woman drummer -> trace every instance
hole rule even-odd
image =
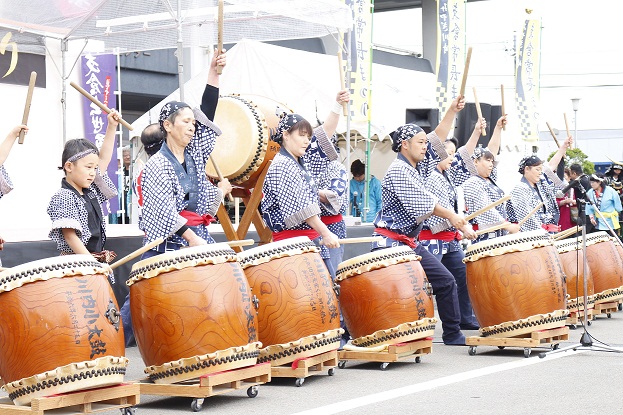
[[[556,200],[556,192],[564,188],[567,183],[559,178],[554,172],[572,142],[572,137],[568,137],[548,163],[544,163],[538,156],[534,155],[522,159],[519,165],[519,172],[524,176],[511,192],[511,203],[514,215],[518,219],[526,218],[530,213],[534,209],[542,202],[543,206],[533,215],[525,220],[521,227],[521,232],[543,229],[551,233],[558,232],[560,228],[558,224],[559,216],[559,209]]]
[[[616,232],[620,229],[619,218],[619,214],[623,209],[619,196],[616,190],[606,184],[606,180],[594,174],[589,177],[591,188],[587,193],[587,197],[592,203],[586,205],[586,212],[592,224],[600,231],[605,231],[612,229]],[[601,215],[595,212],[597,208]]]
[[[477,211],[504,197],[504,191],[496,184],[497,176],[497,161],[495,157],[500,147],[501,139],[501,131],[506,121],[506,116],[502,116],[497,122],[494,131],[487,147],[477,147],[472,154],[473,166],[473,176],[466,180],[463,186],[466,209],[468,213]],[[475,217],[471,222],[474,230],[485,229],[506,222],[514,222],[513,218],[509,218],[506,202]],[[515,233],[519,231],[519,225],[509,223],[505,229],[481,234],[473,242],[480,242],[487,239],[501,236],[507,233]]]
[[[297,236],[307,236],[312,240],[318,240],[320,236],[326,248],[339,248],[338,237],[330,231],[320,218],[320,205],[317,186],[306,165],[314,163],[322,163],[323,158],[337,159],[337,152],[321,127],[317,128],[313,135],[310,123],[298,114],[284,114],[279,123],[275,134],[271,138],[282,146],[272,162],[267,173],[263,187],[263,198],[261,204],[261,210],[264,221],[273,233],[273,240],[276,241]]]

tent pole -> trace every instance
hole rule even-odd
[[[345,34],[344,42],[343,43],[346,47],[346,78],[345,83],[349,93],[351,89],[351,36],[352,26]],[[350,171],[351,161],[350,155],[351,153],[351,116],[350,118],[351,110],[351,101],[350,99],[347,105],[346,130],[346,135],[345,139],[346,145],[346,168],[347,172]],[[353,207],[349,197],[349,209],[348,216],[353,216]],[[347,190],[350,196],[350,179],[347,182]]]
[[[181,14],[182,12],[181,0],[177,0],[177,15],[176,22],[178,38],[177,41],[177,49],[178,71],[178,76],[180,100],[182,102],[184,102],[184,86],[183,71],[184,73],[183,64],[183,49],[182,16]]]
[[[66,53],[68,49],[68,43],[67,39],[61,39],[61,56],[62,64],[61,62],[62,72],[61,76],[62,80],[61,105],[62,107],[62,120],[63,142],[63,146],[64,148],[67,138],[67,114],[66,112],[67,84]]]

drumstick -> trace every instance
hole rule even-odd
[[[31,105],[32,97],[35,85],[37,74],[34,70],[31,74],[29,84],[26,101],[22,121],[22,125],[27,125],[28,118]],[[18,143],[23,144],[25,136],[25,131],[22,129],[19,134],[19,138]]]
[[[476,109],[478,118],[478,121],[479,123],[482,117],[482,113],[481,109],[477,96],[475,87],[473,87],[473,91],[475,104]],[[481,135],[484,136],[486,136],[486,130],[484,129],[481,130]]]
[[[548,122],[546,122],[546,124],[556,144],[559,149],[560,145],[554,132],[552,128]]]
[[[468,221],[485,212],[509,200],[510,200],[511,196],[507,195],[502,198],[468,215],[464,218],[467,222]]]
[[[510,222],[503,222],[503,223],[490,227],[484,229],[480,229],[476,231],[475,230],[476,235],[481,235],[486,233],[493,232],[511,225],[513,224]]]
[[[148,244],[129,254],[117,261],[110,265],[111,269],[115,270],[114,269],[127,262],[142,254],[155,247],[163,243],[165,240],[164,238],[160,238]]]
[[[344,78],[344,74],[342,56],[342,52],[340,49],[337,54],[338,60],[339,71],[340,79],[340,86],[341,90],[347,89],[346,88]],[[343,115],[346,116],[348,115],[347,107],[347,103],[343,101],[342,105],[343,111]]]
[[[459,95],[460,96],[464,96],[465,92],[466,82],[470,63],[471,59],[472,49],[472,47],[469,47],[468,50],[464,68],[463,76],[460,90]]]
[[[501,111],[503,116],[506,115],[505,109],[504,92],[504,86],[505,85],[501,84]],[[506,130],[505,125],[506,124],[503,124],[503,128],[504,132]]]
[[[246,246],[250,246],[256,243],[257,242],[252,239],[246,239],[242,240],[236,240],[224,242],[226,243],[231,247]]]
[[[112,110],[102,103],[81,87],[72,81],[70,84],[73,87],[88,99],[96,105],[103,111],[108,114],[112,111]],[[128,130],[133,131],[133,127],[126,121],[119,117],[119,123],[126,127]]]
[[[219,0],[218,3],[218,43],[217,52],[219,55],[222,53],[223,45],[223,37],[224,15],[224,5],[223,0]],[[217,74],[222,74],[223,70],[223,66],[217,64]]]
[[[571,136],[568,122],[567,115],[568,114],[564,113],[565,126],[566,126],[567,137]]]
[[[220,169],[215,161],[213,156],[212,155],[208,158],[211,160],[218,177],[220,181],[223,181],[224,180],[224,176],[222,174]],[[230,202],[234,202],[234,199],[230,192],[227,196],[230,201]]]
[[[552,236],[555,240],[563,239],[577,232],[578,232],[580,227],[576,225],[576,226],[563,231],[557,233]]]
[[[373,242],[380,241],[384,238],[380,236],[375,236],[373,237],[364,237],[350,238],[338,239],[338,241],[340,245],[344,244],[363,243],[368,243]],[[323,245],[323,243],[321,240],[320,244]]]
[[[520,227],[532,216],[543,206],[543,203],[541,201],[531,212],[520,221],[519,222],[518,224]]]

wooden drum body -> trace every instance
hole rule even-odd
[[[256,363],[260,345],[257,341],[256,312],[247,280],[234,252],[227,244],[221,243],[188,248],[163,254],[137,262],[133,267],[127,283],[130,287],[130,306],[135,337],[142,357],[147,367],[145,371],[155,383],[171,383],[199,377],[205,374],[252,365]]]
[[[464,261],[466,263],[468,291],[475,314],[481,326],[480,333],[485,336],[502,337],[511,337],[539,330],[564,326],[568,310],[566,310],[566,291],[565,278],[556,249],[550,237],[545,231],[538,230],[504,236],[474,244],[468,248]]]
[[[576,312],[584,310],[584,253],[582,249],[582,237],[559,240],[554,242],[558,252],[560,261],[566,276],[566,284],[568,297],[567,306],[570,312]],[[586,277],[587,289],[587,297],[588,309],[594,308],[595,299],[594,284],[592,274],[589,267],[587,269]]]
[[[270,140],[271,133],[275,131],[279,121],[280,113],[293,112],[284,105],[269,98],[257,95],[227,95],[219,98],[214,121],[224,132],[217,138],[215,148],[211,155],[216,160],[223,175],[233,184],[249,189],[253,188],[262,170],[263,166],[271,160],[279,150],[280,146],[275,142]],[[206,165],[206,171],[209,176],[217,178],[217,174],[211,162]]]
[[[401,246],[376,251],[355,257],[340,264],[336,272],[336,282],[340,285],[339,298],[341,310],[347,327],[353,338],[353,346],[368,347],[404,342],[423,338],[433,335],[436,322],[432,298],[432,291],[418,257],[411,248]]]
[[[623,298],[623,262],[615,245],[606,232],[595,232],[586,235],[586,257],[593,277],[595,296],[595,304],[604,303],[617,301]]]
[[[30,262],[10,269],[0,273],[0,376],[5,383],[4,388],[16,405],[28,405],[34,398],[50,395],[122,383],[128,361],[125,357],[124,335],[114,294],[101,265],[91,255],[69,255]]]
[[[238,254],[252,291],[259,298],[259,308],[258,313],[259,339],[265,347],[260,353],[259,363],[270,361],[273,366],[281,365],[303,357],[311,356],[339,348],[341,332],[338,304],[330,276],[316,246],[306,237],[296,237],[246,250]]]

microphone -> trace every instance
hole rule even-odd
[[[358,193],[359,192],[355,191],[353,193],[353,205],[355,213],[354,217],[355,216],[359,216],[357,213],[359,209],[358,208],[358,200],[357,202]]]

